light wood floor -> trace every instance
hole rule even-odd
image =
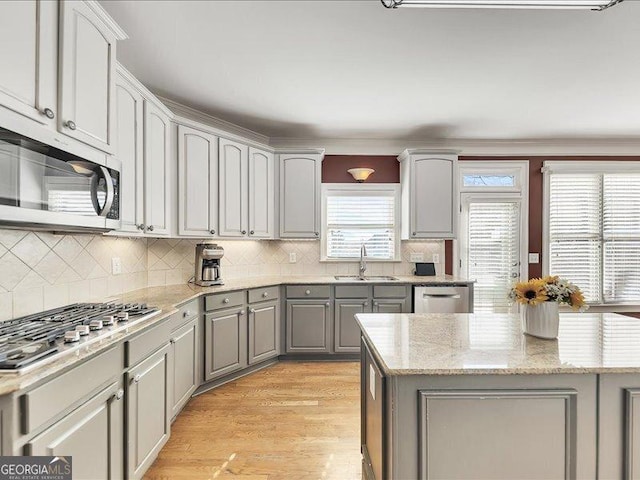
[[[145,476],[148,480],[181,479],[294,480],[359,480],[361,476],[360,429],[359,364],[354,362],[283,362],[193,398],[174,423],[169,441]]]

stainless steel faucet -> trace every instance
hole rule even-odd
[[[359,277],[360,280],[365,280],[365,274],[367,267],[366,261],[365,259],[367,255],[365,244],[364,243],[361,245],[360,256]]]

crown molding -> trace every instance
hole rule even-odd
[[[120,41],[128,39],[129,37],[126,33],[116,22],[106,10],[101,6],[97,0],[87,0],[85,3],[92,11],[98,15],[108,28],[112,30],[118,40]]]
[[[316,147],[325,148],[325,155],[398,155],[406,149],[437,150],[453,150],[459,152],[459,155],[496,156],[511,156],[534,155],[538,156],[577,155],[640,155],[640,138],[629,138],[613,139],[609,138],[571,139],[524,139],[518,140],[494,139],[397,139],[299,138],[272,137],[270,145],[277,150],[288,148]]]
[[[148,89],[120,63],[116,61],[116,70],[119,75],[135,89],[147,100],[151,101],[157,107],[162,110],[164,114],[173,119],[174,114],[170,109],[166,107],[160,99]]]
[[[231,134],[243,139],[248,139],[259,144],[266,145],[270,145],[270,139],[269,137],[254,131],[210,115],[198,110],[162,96],[156,95],[174,114],[177,122],[183,120],[200,123],[221,131],[223,133]]]

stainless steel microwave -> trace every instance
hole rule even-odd
[[[106,231],[120,228],[120,181],[119,162],[114,160],[101,162],[87,160],[51,146],[0,127],[0,226],[65,231]]]

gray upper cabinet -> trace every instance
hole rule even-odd
[[[323,158],[323,151],[314,151],[310,153],[279,153],[279,186],[280,196],[279,219],[279,233],[281,238],[319,238],[320,233],[321,209],[320,211],[321,166]]]
[[[123,433],[124,423],[124,391],[119,380],[92,397],[88,401],[65,417],[54,424],[25,445],[25,453],[29,455],[44,456],[73,456],[73,477],[80,479],[113,480],[124,478],[124,437]]]
[[[170,347],[168,342],[164,347],[144,360],[127,374],[127,467],[128,479],[140,479],[155,459],[158,453],[167,441],[169,437],[171,412],[170,397]]]
[[[275,189],[274,157],[273,153],[252,147],[249,147],[249,157],[248,173],[249,177],[248,194],[248,235],[252,238],[274,238],[275,220]]]
[[[0,56],[3,60],[0,72],[0,104],[41,124],[55,127],[55,116],[58,112],[56,95],[57,79],[57,30],[58,13],[57,2],[38,0],[22,0],[24,1],[4,2],[0,5]]]
[[[170,150],[170,117],[162,106],[146,98],[144,104],[144,171],[145,223],[144,228],[146,232],[155,235],[166,235],[170,234],[169,217],[169,163],[172,157]]]
[[[402,194],[402,239],[419,239],[424,238],[447,239],[455,238],[458,220],[459,206],[457,179],[457,155],[453,153],[441,153],[418,150],[405,150],[399,157]]]
[[[280,315],[279,300],[271,301],[250,305],[249,309],[248,324],[248,338],[249,342],[248,355],[248,363],[251,365],[272,358],[277,357],[279,353],[280,323]]]
[[[240,143],[220,138],[219,143],[219,235],[223,237],[242,237],[247,235],[248,229],[248,210],[247,206],[248,178],[248,147]]]
[[[211,380],[242,369],[247,366],[247,351],[248,345],[247,321],[245,313],[245,305],[237,308],[208,314],[205,315],[205,381]]]
[[[356,353],[360,351],[360,338],[361,336],[360,329],[355,319],[355,314],[362,313],[371,312],[371,301],[367,298],[362,298],[358,299],[336,299],[334,310],[335,314],[334,329],[334,351],[338,353]]]
[[[120,202],[121,232],[141,232],[144,221],[144,182],[143,131],[144,97],[137,87],[135,82],[125,70],[118,67],[115,90],[116,108],[117,156],[121,163]]]
[[[172,400],[171,402],[172,410],[171,415],[173,419],[181,410],[188,401],[198,385],[198,380],[197,376],[198,372],[197,358],[198,350],[198,334],[199,318],[198,316],[172,333],[170,341],[171,345],[171,386],[170,391]]]
[[[208,133],[182,125],[178,125],[178,234],[187,236],[208,237],[217,234],[218,214],[218,138]]]
[[[113,153],[115,141],[115,103],[114,99],[117,33],[105,21],[105,17],[97,13],[94,6],[82,1],[60,1],[60,97],[58,121],[58,128],[62,133],[106,152]]]
[[[286,300],[286,353],[331,353],[332,326],[331,311],[331,304],[328,298],[321,300]]]

